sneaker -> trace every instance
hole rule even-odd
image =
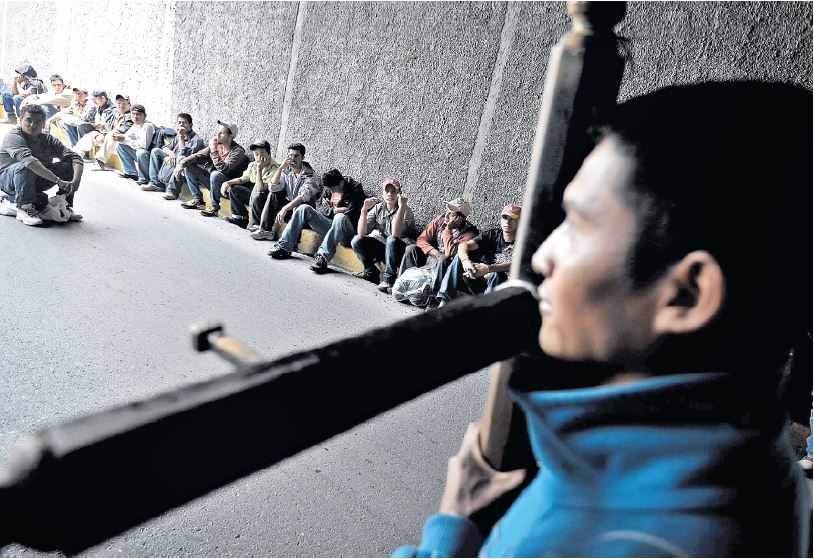
[[[250,234],[252,239],[257,240],[274,240],[274,235],[272,231],[267,231],[262,229],[258,229]]]
[[[235,225],[245,229],[248,223],[248,218],[244,218],[244,217],[232,215],[233,216],[225,216],[221,217],[221,219]]]
[[[113,170],[107,166],[101,159],[97,158],[95,160],[100,170],[102,171]]]
[[[17,208],[15,204],[9,201],[5,196],[0,199],[0,215],[9,216],[13,217],[17,215]]]
[[[177,200],[178,198],[178,194],[168,192],[162,197],[166,200]]]
[[[285,249],[277,243],[276,243],[274,247],[268,254],[274,259],[283,259],[291,257],[291,252]]]
[[[366,268],[361,272],[354,275],[357,277],[373,283],[379,284],[380,280],[380,274],[378,269],[374,268]]]
[[[155,184],[151,183],[139,183],[144,185],[141,188],[142,191],[149,192],[160,192],[164,191],[164,189]]]
[[[192,199],[182,203],[181,206],[186,209],[198,209],[202,210],[206,208],[204,201],[196,199]]]
[[[144,185],[148,184],[148,181],[141,178],[138,178],[136,182],[140,185]]]
[[[206,217],[215,217],[218,215],[220,208],[215,206],[207,207],[208,208],[201,210],[201,214]]]
[[[39,213],[33,204],[25,204],[17,207],[16,219],[27,225],[33,226],[42,225],[44,221],[39,217]]]
[[[390,281],[389,281],[385,279],[380,282],[377,287],[378,290],[384,293],[391,293],[392,289],[392,285],[391,285]]]
[[[17,124],[17,120],[16,116],[10,115],[3,118],[5,119],[0,120],[0,123],[7,124],[11,124],[15,125]]]
[[[328,271],[328,263],[324,255],[317,253],[314,259],[314,263],[309,268],[314,272],[320,274],[324,273]]]
[[[122,172],[121,173],[117,173],[118,176],[125,179],[136,180],[138,180],[138,177],[139,176]]]
[[[83,219],[83,215],[81,214],[76,213],[73,209],[69,207],[68,209],[69,209],[71,213],[69,219],[69,221],[76,222],[82,221]]]

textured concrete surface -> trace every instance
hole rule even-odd
[[[265,254],[271,243],[248,240],[246,232],[221,221],[206,219],[110,173],[88,170],[75,202],[87,221],[42,229],[27,227],[10,217],[0,218],[1,282],[5,287],[0,302],[0,362],[4,379],[0,386],[0,460],[27,434],[55,422],[221,374],[231,367],[215,356],[192,351],[186,328],[201,319],[222,319],[228,332],[268,357],[280,356],[390,323],[422,311],[397,303],[365,281],[341,273],[317,276],[308,269],[309,258],[273,261]],[[85,552],[86,556],[172,557],[387,556],[396,545],[417,541],[423,519],[437,509],[449,456],[456,450],[467,422],[480,414],[488,378],[483,371],[407,404],[293,458],[219,490]],[[0,550],[1,556],[40,556],[31,550],[12,545]],[[426,355],[417,366],[428,366]]]
[[[4,72],[27,58],[44,74],[59,70],[70,82],[129,92],[135,100],[144,102],[153,120],[169,122],[177,111],[190,112],[205,137],[215,132],[217,118],[236,121],[242,128],[237,140],[246,146],[259,136],[275,146],[301,140],[308,148],[307,157],[320,172],[334,166],[360,179],[372,194],[381,178],[394,173],[402,178],[418,220],[424,221],[438,213],[442,201],[463,193],[469,172],[474,222],[489,227],[502,204],[522,197],[549,51],[570,25],[563,2],[519,2],[512,33],[503,33],[508,11],[506,2],[98,2],[91,4],[3,0],[0,64]],[[620,95],[621,100],[670,84],[736,78],[789,81],[812,87],[812,5],[806,2],[631,2],[617,33],[628,39],[629,59]],[[489,90],[498,92],[485,128],[481,126]],[[492,83],[501,48],[508,52],[500,79]],[[54,29],[43,36],[39,29]]]

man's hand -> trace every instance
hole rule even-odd
[[[480,449],[479,436],[480,428],[477,423],[470,423],[458,454],[449,459],[446,486],[439,509],[439,513],[464,516],[468,518],[487,509],[502,497],[520,486],[526,477],[526,470],[516,470],[508,472],[499,472],[490,467],[485,460]]]
[[[262,155],[257,158],[256,159],[256,163],[258,171],[260,171],[269,165],[270,161],[269,157],[265,155]]]
[[[176,126],[176,132],[179,137],[183,139],[187,138],[186,137],[186,129],[180,126]]]
[[[121,142],[125,141],[125,135],[123,134],[113,133],[111,136],[114,141]]]
[[[224,198],[229,196],[230,186],[231,186],[228,182],[224,182],[221,187],[221,194]]]
[[[362,208],[362,211],[366,212],[373,208],[379,201],[376,197],[372,197],[364,200]]]
[[[461,262],[465,276],[469,278],[474,278],[476,273],[476,269],[471,260],[467,259],[467,260]]]
[[[329,207],[331,206],[330,201],[328,198],[321,198],[321,205],[325,207]]]
[[[209,142],[209,146],[210,152],[215,153],[216,153],[217,149],[217,137],[213,137]]]
[[[280,169],[283,171],[289,169],[291,166],[291,158],[288,154],[280,165]]]
[[[104,124],[102,123],[93,123],[92,126],[96,129],[98,130],[104,128]]]
[[[472,279],[476,279],[485,275],[489,272],[489,267],[487,264],[477,263],[472,263],[470,260],[469,264],[474,271],[468,272],[466,266],[464,268],[464,273],[465,277]]]
[[[399,208],[399,209],[408,207],[407,203],[408,199],[408,197],[400,193],[397,197],[397,204]]]
[[[96,145],[101,147],[104,143],[105,139],[105,134],[102,134],[94,138],[94,142]]]
[[[175,169],[173,173],[173,175],[176,181],[180,180],[184,172],[184,168],[181,162],[180,161],[177,165],[176,163]]]
[[[77,192],[79,188],[80,182],[78,179],[75,178],[71,180],[71,181],[67,183],[67,187],[69,187],[68,194]]]
[[[275,222],[280,226],[284,225],[285,221],[285,216],[288,210],[288,208],[287,207],[283,207],[278,213],[275,218]]]
[[[176,155],[174,154],[172,155],[167,155],[165,159],[166,159],[167,164],[174,166],[176,165],[177,159]]]

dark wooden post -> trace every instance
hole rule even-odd
[[[516,249],[510,274],[511,278],[539,284],[541,279],[530,268],[531,257],[542,242],[562,221],[561,199],[564,188],[574,175],[590,149],[589,126],[600,118],[602,111],[615,105],[623,72],[624,62],[619,53],[613,27],[624,18],[625,2],[571,2],[567,4],[572,26],[551,53],[532,152]],[[506,395],[504,388],[509,376],[519,368],[533,366],[537,362],[524,355],[492,365],[490,388],[481,421],[481,445],[485,458],[497,469],[506,470],[524,466],[529,458],[528,445],[519,412]]]

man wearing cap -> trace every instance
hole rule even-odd
[[[441,306],[456,298],[460,291],[472,295],[491,292],[495,287],[507,279],[512,260],[515,239],[522,207],[511,202],[501,209],[500,228],[487,229],[473,239],[458,245],[458,253],[452,260],[435,297]]]
[[[396,177],[387,177],[381,183],[381,201],[373,196],[364,201],[357,226],[357,233],[350,244],[364,267],[360,277],[369,281],[378,281],[379,273],[375,265],[377,261],[385,263],[385,269],[378,287],[380,291],[389,292],[395,280],[398,265],[408,244],[414,243],[415,235],[415,220],[412,209],[407,205],[407,197],[403,195],[400,182]]]
[[[94,151],[93,157],[101,170],[108,170],[107,161],[116,151],[116,142],[113,138],[112,134],[123,134],[129,130],[133,123],[129,96],[122,94],[117,94],[115,100],[115,111],[106,111],[102,113],[103,123],[94,123],[95,131],[83,136],[73,149],[82,155]]]
[[[91,95],[92,105],[85,121],[76,125],[78,139],[74,146],[74,150],[78,153],[89,158],[89,154],[94,146],[94,139],[98,133],[105,130],[106,124],[115,117],[116,107],[111,100],[109,100],[107,92],[103,90],[94,90]]]
[[[204,140],[192,128],[193,123],[191,114],[186,113],[179,113],[176,118],[175,136],[167,146],[151,148],[149,167],[149,183],[143,186],[141,190],[156,192],[165,191],[164,200],[176,200],[180,193],[185,178],[182,163],[185,158],[205,147]]]
[[[277,259],[288,258],[297,246],[302,229],[307,226],[323,237],[311,269],[316,273],[325,273],[328,269],[328,262],[334,257],[337,245],[341,244],[348,246],[355,232],[365,195],[362,184],[350,177],[344,175],[337,169],[331,169],[322,175],[323,195],[314,208],[304,203],[298,206],[284,230],[279,241],[269,253],[272,258]]]
[[[280,165],[270,154],[270,143],[265,140],[259,140],[248,146],[254,155],[254,161],[250,162],[242,176],[228,180],[221,187],[221,195],[229,199],[232,211],[232,215],[223,219],[243,228],[248,226],[249,218],[246,206],[250,203],[252,196],[256,193],[264,192],[268,194],[271,183]],[[260,223],[262,209],[252,204],[252,221],[255,225]]]
[[[446,212],[430,221],[418,238],[415,245],[408,245],[401,263],[399,273],[404,273],[407,269],[431,264],[434,268],[434,278],[431,288],[433,293],[437,292],[449,264],[457,251],[459,244],[473,239],[478,233],[478,228],[467,220],[471,210],[468,200],[461,198],[457,198],[446,203]]]
[[[192,197],[189,201],[182,203],[183,207],[187,209],[200,209],[202,215],[209,217],[217,216],[220,206],[221,186],[227,180],[239,177],[249,164],[244,148],[234,141],[238,128],[237,124],[224,122],[217,120],[219,127],[216,135],[210,139],[207,146],[191,155],[178,164],[184,169],[186,181]],[[210,192],[211,204],[209,208],[205,207],[201,188],[207,188]]]
[[[42,133],[45,117],[42,106],[30,105],[23,109],[20,125],[5,135],[0,146],[0,215],[14,216],[26,225],[36,226],[44,223],[39,213],[48,203],[47,191],[55,185],[59,188],[58,194],[65,194],[68,206],[72,208],[74,195],[79,187],[83,170],[83,162],[79,156],[50,135]],[[70,221],[79,221],[83,216],[71,212]],[[60,159],[56,164],[53,159]]]
[[[69,106],[72,100],[73,92],[69,89],[67,89],[63,79],[59,74],[55,74],[50,77],[52,88],[51,93],[39,94],[33,94],[25,98],[20,105],[22,109],[28,104],[37,104],[43,106],[46,116],[49,118],[54,115],[61,109]]]
[[[80,137],[78,127],[83,124],[91,123],[93,121],[94,105],[88,101],[88,94],[87,89],[79,87],[74,87],[72,91],[73,95],[70,105],[47,119],[45,125],[45,130],[50,130],[54,125],[61,129],[69,139],[70,147],[74,146]]]
[[[321,193],[319,182],[311,165],[304,159],[306,148],[302,143],[293,143],[288,146],[286,155],[273,177],[268,191],[252,192],[251,199],[252,212],[261,214],[259,225],[255,223],[256,229],[250,234],[254,240],[274,240],[295,209],[302,204],[313,206]]]
[[[120,177],[136,180],[140,184],[147,184],[149,177],[149,171],[150,149],[155,131],[155,125],[146,120],[146,111],[144,106],[140,104],[133,104],[130,112],[134,123],[125,133],[112,133],[111,138],[116,143],[116,150],[124,170]]]
[[[2,93],[2,99],[6,116],[4,123],[17,124],[17,116],[21,115],[21,105],[25,98],[32,95],[45,93],[46,89],[42,81],[37,77],[37,73],[30,64],[24,63],[15,68],[15,76],[11,81],[11,91]]]

